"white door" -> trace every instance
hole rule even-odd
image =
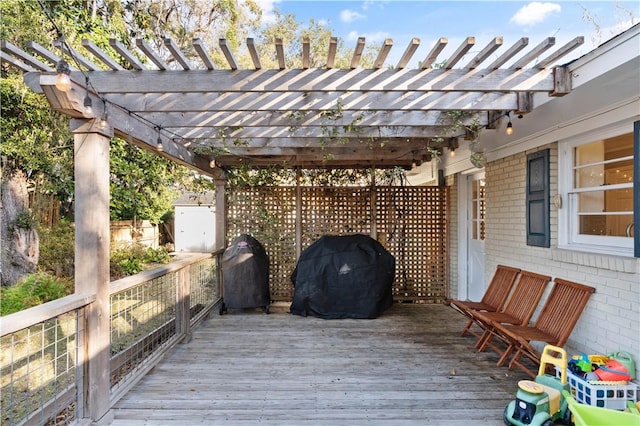
[[[480,301],[485,291],[485,222],[486,214],[485,191],[485,184],[484,173],[467,176],[467,209],[466,216],[467,224],[466,228],[467,264],[466,284],[467,296],[468,300]]]
[[[485,221],[486,213],[484,172],[471,175],[461,175],[459,198],[460,205],[459,230],[458,240],[460,245],[458,271],[458,299],[479,301],[484,294],[485,289],[484,274],[484,257]]]
[[[175,243],[175,250],[178,252],[213,252],[215,237],[215,213],[213,208],[209,206],[187,206],[189,207],[176,208]]]

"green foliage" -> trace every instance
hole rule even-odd
[[[14,223],[14,227],[18,229],[24,229],[28,230],[34,228],[36,223],[34,218],[29,210],[25,209],[17,213]]]
[[[262,29],[258,36],[258,49],[262,54],[264,68],[277,68],[278,64],[273,44],[276,38],[282,38],[287,68],[302,68],[302,41],[305,37],[310,39],[310,47],[309,64],[310,68],[321,68],[325,66],[332,33],[331,28],[311,18],[306,25],[296,21],[295,15],[289,14],[282,15],[277,9],[274,11],[275,21]],[[343,39],[338,39],[334,68],[349,68],[353,54],[353,49],[345,49]],[[361,66],[365,67],[373,64],[377,47],[367,46],[361,58]]]
[[[200,39],[208,46],[216,46],[220,38],[225,38],[232,50],[237,51],[242,41],[247,37],[249,32],[257,29],[258,21],[261,15],[261,11],[255,1],[251,0],[240,2],[233,0],[215,0],[211,1],[191,0],[182,0],[178,3],[174,0],[125,0],[121,2],[124,8],[124,18],[130,39],[141,38],[146,40],[159,51],[163,51],[163,38],[168,37],[175,41],[183,50],[187,57],[197,57],[196,53],[192,46],[192,41],[195,37]],[[224,57],[218,49],[211,51],[214,63],[222,69],[226,64]]]
[[[145,269],[145,265],[154,264],[164,264],[170,262],[170,256],[164,248],[155,249],[150,247],[146,248],[139,244],[130,244],[125,243],[115,246],[112,250],[110,256],[110,268],[111,280],[116,280],[126,276],[137,274]]]
[[[161,248],[155,249],[151,247],[148,247],[142,260],[145,263],[154,263],[165,264],[170,262],[171,258],[165,249]]]
[[[120,139],[114,138],[111,145],[110,165],[111,169],[111,188],[110,211],[111,220],[122,220],[145,219],[157,224],[167,212],[173,209],[173,203],[179,194],[179,188],[186,183],[189,173],[186,168],[157,155],[147,152]]]
[[[2,144],[0,144],[0,154],[7,160],[3,164],[10,169],[20,169],[24,171],[30,184],[42,193],[55,193],[62,202],[69,201],[73,192],[73,145],[66,119],[51,110],[45,98],[32,92],[22,81],[19,75],[8,75],[0,80],[0,127],[2,131]]]
[[[402,185],[406,180],[405,171],[399,167],[391,169],[301,169],[300,174],[300,184],[304,186],[366,186],[371,185],[372,174],[375,175],[375,182],[384,185]],[[228,182],[230,188],[246,186],[254,187],[265,186],[291,186],[296,184],[296,171],[288,168],[280,167],[272,167],[264,169],[251,169],[248,165],[228,170]]]
[[[17,284],[11,287],[5,287],[0,289],[0,315],[6,315],[51,301],[65,296],[73,292],[73,286],[72,282],[58,278],[46,273],[35,273],[28,276]]]
[[[74,242],[75,234],[73,225],[69,220],[63,219],[51,226],[38,226],[38,231],[40,238],[40,252],[38,264],[38,270],[41,272],[46,272],[58,277],[65,277],[72,278],[74,274]]]
[[[112,248],[110,255],[110,272],[112,281],[129,275],[133,275],[143,270],[140,259],[144,258],[145,252],[144,247],[138,244],[129,244],[121,243]]]
[[[262,169],[253,169],[246,165],[228,170],[227,180],[229,187],[245,186],[256,187],[261,186],[284,185],[291,185],[295,184],[295,170],[284,167],[273,166]]]

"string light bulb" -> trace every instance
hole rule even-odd
[[[106,101],[103,97],[102,99],[103,105],[103,114],[100,123],[101,128],[106,129],[108,126],[108,114]]]
[[[93,115],[92,101],[88,94],[87,93],[85,97],[83,103],[85,108],[83,114],[84,117],[89,118],[93,118],[94,113]]]
[[[163,145],[162,140],[160,136],[158,136],[156,148],[158,152],[163,152]]]
[[[449,150],[449,153],[450,157],[454,157],[455,155],[455,151],[458,147],[458,141],[456,137],[450,137],[447,142],[447,146]]]
[[[509,136],[513,134],[513,125],[511,121],[510,114],[511,113],[508,113],[506,114],[509,120],[506,127],[505,133]]]
[[[71,88],[70,69],[68,63],[62,58],[57,64],[56,69],[57,75],[55,85],[57,89],[63,92],[68,92]]]
[[[83,114],[84,117],[89,118],[93,118],[94,115],[92,105],[92,100],[90,96],[89,95],[88,89],[89,85],[89,79],[90,78],[86,77],[86,85],[87,91],[84,99],[83,104],[85,108]]]
[[[211,159],[213,160],[210,160],[209,167],[213,169],[214,168],[216,167],[216,163],[215,159]]]

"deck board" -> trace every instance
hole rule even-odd
[[[177,346],[115,406],[113,426],[162,425],[296,425],[300,426],[331,425],[501,425],[504,406],[514,397],[518,380],[526,378],[523,373],[496,366],[497,355],[491,352],[476,353],[473,348],[474,338],[458,336],[465,323],[465,318],[448,306],[396,304],[376,320],[326,320],[310,317],[306,318],[277,311],[267,315],[258,311],[233,311],[223,316],[214,315],[195,331],[191,342]]]

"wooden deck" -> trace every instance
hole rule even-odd
[[[474,337],[459,337],[466,318],[448,306],[397,304],[376,320],[327,320],[291,315],[282,311],[266,315],[258,311],[233,311],[223,316],[214,315],[195,331],[192,341],[178,346],[122,399],[114,407],[114,426],[157,425],[333,425],[501,425],[504,406],[515,396],[517,381],[526,377],[520,372],[496,366],[497,355],[491,352],[476,353],[473,348]]]

